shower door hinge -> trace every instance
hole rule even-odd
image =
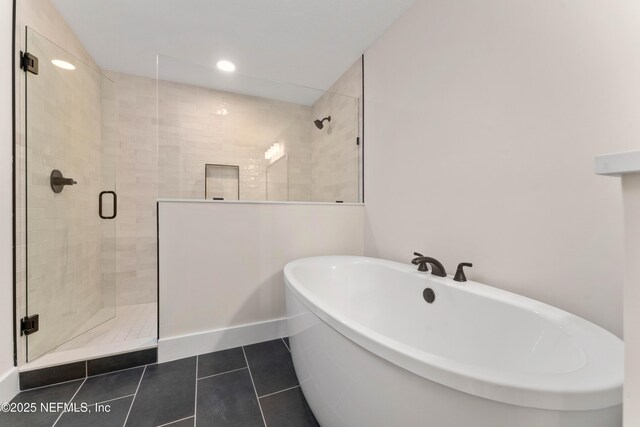
[[[34,55],[27,52],[20,52],[20,68],[26,72],[30,72],[38,76],[38,58]]]
[[[21,319],[21,335],[29,335],[39,330],[39,314],[34,315],[25,317]]]
[[[360,137],[357,137],[356,140],[356,145],[360,146],[358,145],[360,145]]]

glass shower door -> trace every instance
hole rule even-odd
[[[26,295],[27,327],[27,361],[32,360],[72,340],[82,334],[115,316],[115,246],[116,238],[115,217],[117,213],[115,161],[116,138],[111,124],[115,116],[114,84],[99,72],[31,29],[27,29],[27,62],[33,67],[26,67],[26,153],[25,172],[26,178],[27,286]],[[37,317],[38,331],[28,330]]]

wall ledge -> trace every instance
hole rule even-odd
[[[285,205],[325,205],[348,206],[364,206],[364,203],[348,203],[322,202],[300,201],[260,201],[238,200],[215,200],[193,199],[182,199],[161,198],[157,199],[157,203],[203,203],[226,204],[247,204],[276,205],[284,204]]]
[[[599,175],[610,176],[614,176],[618,177],[624,174],[635,173],[640,173],[640,150],[634,150],[625,152],[613,153],[596,156],[595,161],[595,173]]]

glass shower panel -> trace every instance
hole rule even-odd
[[[322,129],[312,129],[310,142],[311,150],[311,176],[313,201],[348,203],[359,202],[360,166],[359,113],[360,107],[358,98],[343,95],[339,93],[327,91],[312,106],[312,116],[321,119],[325,117],[330,117],[331,121],[325,123]]]
[[[27,335],[27,361],[32,360],[69,341],[115,316],[115,253],[116,231],[114,219],[117,213],[115,154],[116,145],[114,84],[99,72],[31,29],[27,29],[27,52],[38,59],[37,74],[26,71],[26,166],[27,285],[26,304],[27,316],[39,316],[39,331]]]
[[[209,200],[207,177],[202,171],[206,164],[239,165],[239,200],[266,201],[360,202],[360,130],[362,79],[361,64],[358,60],[327,91],[249,76],[238,71],[230,73],[182,59],[158,55],[158,194],[161,199],[201,199],[203,194]]]

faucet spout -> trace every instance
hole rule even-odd
[[[428,271],[427,264],[431,265],[431,274],[440,277],[447,277],[446,271],[443,265],[439,261],[434,258],[425,256],[417,252],[414,252],[414,256],[417,256],[410,262],[413,264],[418,266],[418,271],[424,272]]]

